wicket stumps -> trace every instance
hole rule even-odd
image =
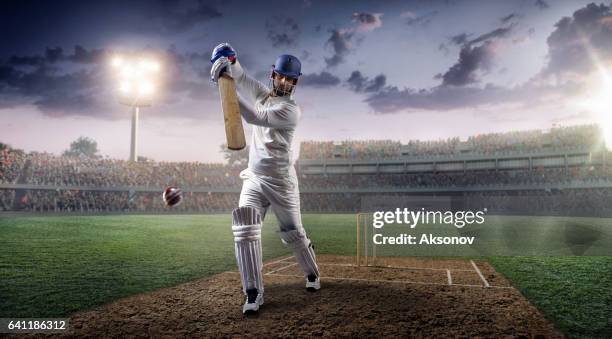
[[[362,261],[361,259],[362,255],[364,259],[364,266],[371,266],[375,265],[376,259],[376,245],[372,243],[371,249],[369,245],[368,230],[371,226],[370,222],[370,213],[356,213],[356,266],[362,266]],[[372,259],[370,264],[369,256],[371,255]],[[360,239],[363,235],[363,240]],[[372,229],[372,236],[374,232]],[[363,252],[361,251],[363,246]]]

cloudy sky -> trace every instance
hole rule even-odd
[[[500,131],[549,128],[554,124],[568,125],[600,121],[598,106],[608,69],[612,69],[612,11],[609,3],[539,0],[499,1],[356,1],[335,3],[328,1],[185,1],[8,1],[0,2],[0,140],[27,151],[61,152],[78,136],[95,138],[103,155],[126,159],[129,153],[130,109],[118,103],[110,58],[118,53],[144,53],[157,56],[162,63],[163,82],[153,106],[142,110],[140,126],[140,154],[158,160],[187,161],[222,161],[219,146],[225,138],[217,91],[209,84],[210,52],[218,42],[230,42],[237,51],[239,60],[251,74],[264,82],[275,57],[286,52],[301,58],[304,73],[294,97],[303,110],[295,141],[363,139],[426,140]]]

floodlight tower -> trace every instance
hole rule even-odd
[[[138,124],[140,109],[142,107],[150,107],[152,103],[152,98],[156,88],[156,82],[160,67],[158,62],[149,58],[142,57],[116,56],[112,60],[112,66],[118,71],[119,85],[119,102],[132,108],[131,138],[130,151],[130,161],[137,161],[138,155]]]

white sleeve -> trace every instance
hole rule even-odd
[[[242,93],[249,96],[251,100],[255,101],[259,97],[267,94],[269,90],[265,85],[248,75],[246,73],[237,59],[235,63],[230,65],[231,69],[231,74],[235,81],[238,85]]]
[[[256,125],[281,129],[288,128],[295,128],[297,124],[300,114],[299,106],[289,102],[282,102],[266,108],[261,108],[261,105],[253,105],[246,102],[242,96],[239,96],[240,106],[240,111],[243,118],[249,123]]]

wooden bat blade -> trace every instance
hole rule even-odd
[[[224,75],[218,78],[218,84],[224,119],[228,149],[235,150],[240,150],[246,147],[245,137],[241,117],[235,82],[232,78],[226,75]]]

